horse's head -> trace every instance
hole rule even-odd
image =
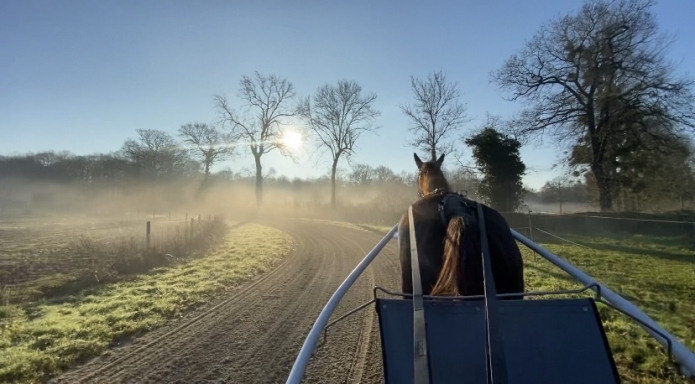
[[[450,191],[449,185],[441,169],[441,167],[445,156],[443,153],[437,160],[424,162],[420,159],[416,153],[414,153],[415,162],[418,168],[418,191],[419,195],[424,196],[437,190]]]

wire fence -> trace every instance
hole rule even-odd
[[[16,321],[23,319],[22,311],[17,309],[51,300],[71,300],[75,295],[151,271],[156,268],[184,263],[199,255],[222,239],[228,227],[222,217],[214,215],[196,215],[191,217],[186,214],[181,217],[151,217],[147,219],[125,220],[120,217],[109,220],[88,220],[72,218],[48,218],[29,220],[0,220],[0,334],[11,328]]]
[[[547,236],[562,234],[568,234],[592,236],[632,235],[654,237],[677,237],[688,240],[691,244],[695,245],[695,217],[687,214],[678,215],[676,214],[656,216],[659,218],[639,217],[647,215],[633,214],[638,217],[613,216],[593,214],[566,214],[562,215],[512,212],[504,212],[503,215],[511,227],[526,235],[533,240],[535,235],[541,234]],[[681,217],[686,219],[673,219]]]
[[[14,289],[19,286],[41,281],[57,276],[70,275],[81,269],[94,267],[102,261],[97,259],[105,254],[144,252],[184,244],[192,239],[205,228],[205,224],[220,219],[212,215],[191,215],[185,214],[134,219],[115,218],[111,219],[50,218],[27,220],[0,220],[0,290]]]

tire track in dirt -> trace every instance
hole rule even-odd
[[[276,361],[280,357],[287,354],[290,347],[304,332],[297,328],[298,317],[306,317],[306,313],[311,313],[315,306],[314,298],[330,295],[327,284],[322,280],[336,270],[337,261],[345,255],[332,248],[330,252],[322,252],[322,267],[314,275],[308,285],[295,287],[291,290],[283,293],[297,304],[281,315],[269,310],[268,315],[276,318],[275,324],[276,328],[266,333],[262,339],[257,339],[257,348],[253,359],[249,358],[239,372],[240,377],[255,376],[259,382],[274,382],[277,371],[266,370],[269,361]]]
[[[362,327],[360,330],[357,348],[355,350],[350,370],[346,381],[352,383],[361,383],[365,367],[367,354],[371,340],[372,327],[376,313],[370,308],[366,308],[363,315],[363,320]],[[371,265],[364,273],[368,273],[370,286],[373,287],[376,283],[374,269]],[[353,241],[356,247],[362,250],[362,253],[366,255],[369,251],[360,246],[358,243]]]
[[[150,333],[131,345],[112,351],[110,356],[99,358],[61,377],[57,382],[132,383],[166,382],[173,383],[284,383],[302,344],[316,317],[334,291],[354,267],[381,237],[372,233],[309,221],[285,220],[265,224],[284,230],[294,238],[295,250],[275,269],[235,289],[189,318]],[[373,351],[379,337],[374,307],[370,306],[331,328],[326,345],[319,347],[307,370],[305,382],[337,383],[348,382],[382,382],[380,349],[376,356]],[[390,261],[395,253],[395,244],[389,244],[385,250],[356,282],[336,309],[333,319],[371,299],[374,284],[392,289],[399,276]]]
[[[365,322],[365,331],[370,335],[368,343],[364,346],[363,355],[360,355],[357,364],[364,364],[359,376],[354,378],[353,383],[384,383],[382,360],[381,342],[378,322],[378,318],[374,304],[366,309],[366,316],[371,316],[371,322]],[[400,269],[397,252],[397,246],[394,240],[376,257],[369,268],[374,268],[376,275],[376,285],[389,290],[400,291]],[[373,241],[375,235],[368,234],[364,236],[363,243]],[[370,289],[370,300],[373,296],[373,293]],[[382,236],[376,236],[378,240]]]
[[[329,329],[327,340],[320,344],[314,357],[308,365],[304,383],[383,383],[383,377],[380,336],[375,308],[373,304],[334,325]],[[374,284],[392,290],[399,281],[399,271],[396,261],[396,245],[390,242],[355,283],[338,306],[330,320],[336,319],[345,313],[372,299]],[[359,249],[360,259],[369,252],[382,236],[366,231],[352,233],[350,240],[355,247]],[[365,284],[366,278],[373,281]],[[354,268],[355,262],[350,268]],[[367,277],[371,274],[372,278]]]
[[[398,257],[396,241],[394,239],[374,261],[374,268],[377,273],[377,285],[383,288],[394,291],[400,291],[400,265]],[[371,339],[365,357],[365,366],[361,383],[384,383],[382,360],[381,340],[376,309],[373,305],[370,309],[374,314],[373,320],[371,326]]]

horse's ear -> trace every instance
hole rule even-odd
[[[442,167],[441,166],[444,160],[445,154],[442,154],[437,160],[436,162],[438,167]]]
[[[422,161],[416,153],[414,153],[414,159],[416,164],[419,170],[422,167],[423,163]]]

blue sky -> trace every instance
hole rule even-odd
[[[377,135],[365,135],[360,139],[354,162],[385,165],[397,171],[414,169],[406,119],[397,105],[411,102],[410,76],[422,77],[441,68],[450,80],[459,82],[463,101],[472,120],[465,129],[476,129],[487,112],[508,116],[521,106],[501,99],[503,95],[488,79],[488,74],[524,44],[551,16],[581,7],[581,1],[536,0],[517,2],[457,0],[423,1],[162,1],[3,0],[0,4],[0,155],[48,150],[67,150],[80,154],[117,150],[138,128],[163,130],[174,133],[180,125],[196,121],[211,122],[217,118],[212,95],[224,94],[234,101],[240,78],[256,71],[277,74],[293,82],[299,95],[310,95],[321,85],[344,79],[357,80],[365,90],[378,93],[376,107],[383,112],[377,123],[382,127]],[[654,9],[663,31],[678,34],[668,57],[678,63],[679,71],[695,74],[695,51],[693,47],[695,3],[689,1],[661,0]],[[315,155],[301,154],[298,165],[276,153],[264,157],[264,168],[274,167],[281,175],[305,177],[323,175],[330,169],[327,156],[317,163]],[[522,149],[522,157],[531,170],[524,181],[536,189],[554,175],[550,168],[560,154],[554,148],[530,146]],[[251,156],[244,155],[223,165],[238,169],[254,165]]]

